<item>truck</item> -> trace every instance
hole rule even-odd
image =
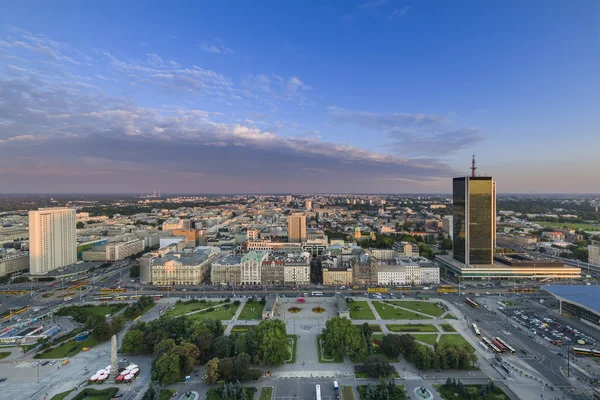
[[[337,381],[335,381],[333,382],[334,386],[334,390],[336,399],[340,400],[340,393],[339,386]]]

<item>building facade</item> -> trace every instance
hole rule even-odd
[[[591,244],[593,245],[588,245],[588,263],[598,265],[600,265],[600,245],[596,244]]]
[[[322,270],[323,280],[323,284],[328,285],[348,285],[353,284],[353,270],[351,266],[335,267],[327,267],[323,266]]]
[[[211,283],[223,285],[232,284],[241,284],[241,266],[242,256],[238,255],[228,255],[212,263],[211,270]]]
[[[30,262],[28,253],[24,253],[22,254],[14,255],[3,258],[0,259],[0,277],[11,275],[17,272],[21,272],[29,270],[29,264]]]
[[[211,260],[205,253],[173,253],[161,258],[154,259],[151,266],[151,275],[152,283],[159,286],[174,285],[199,285],[208,275]]]
[[[419,252],[419,248],[417,244],[412,242],[403,241],[401,242],[397,242],[393,244],[393,250],[397,253],[389,258],[393,258],[394,256],[403,257],[419,257],[420,253]]]
[[[453,252],[455,259],[467,265],[475,264],[486,265],[493,264],[496,230],[496,186],[493,178],[489,177],[470,176],[470,177],[453,178]]]
[[[291,242],[301,242],[306,241],[307,234],[306,233],[306,216],[302,214],[293,214],[288,217],[288,240]]]
[[[77,263],[76,220],[76,210],[69,208],[48,208],[29,212],[29,241],[30,272],[34,275],[39,275],[46,274],[51,271],[73,264]]]
[[[106,245],[106,260],[113,261],[119,260],[144,251],[144,239],[139,239],[130,241],[118,243],[113,243]]]
[[[254,252],[250,252],[246,254],[242,257],[241,264],[241,284],[261,284],[261,270],[263,262],[268,257],[268,252],[264,251],[256,251]]]

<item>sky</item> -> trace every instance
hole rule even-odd
[[[597,0],[466,1],[419,0],[291,1],[35,1],[24,0],[3,4],[0,20],[0,193],[148,193],[155,189],[169,193],[451,193],[451,177],[467,175],[475,153],[480,174],[495,176],[499,193],[598,193],[600,188],[600,4]]]

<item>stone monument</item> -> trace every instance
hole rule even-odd
[[[118,368],[117,347],[117,339],[116,335],[113,335],[111,339],[111,375],[115,377],[116,378],[117,377],[119,373]]]

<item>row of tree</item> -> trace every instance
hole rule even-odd
[[[210,384],[220,382],[234,382],[250,380],[258,380],[261,376],[263,372],[259,369],[251,369],[251,357],[246,353],[241,353],[234,357],[218,358],[214,358],[207,363],[204,379],[205,383]]]
[[[136,302],[131,304],[125,309],[124,314],[126,318],[135,318],[142,315],[146,309],[151,308],[155,303],[154,298],[150,296],[142,296]]]
[[[442,388],[457,394],[461,399],[466,400],[474,400],[480,398],[484,400],[488,399],[492,395],[499,394],[503,393],[502,390],[494,385],[493,381],[490,381],[487,385],[480,385],[478,393],[474,393],[473,391],[469,390],[469,387],[463,384],[460,380],[456,379],[447,378],[445,383]]]
[[[465,348],[466,347],[447,345],[443,346],[437,345],[432,349],[416,342],[415,338],[408,334],[397,335],[393,334],[388,334],[383,337],[381,347],[381,351],[388,356],[395,357],[402,354],[407,361],[415,363],[416,367],[422,370],[433,369],[468,369],[474,366],[477,359],[476,355]]]

